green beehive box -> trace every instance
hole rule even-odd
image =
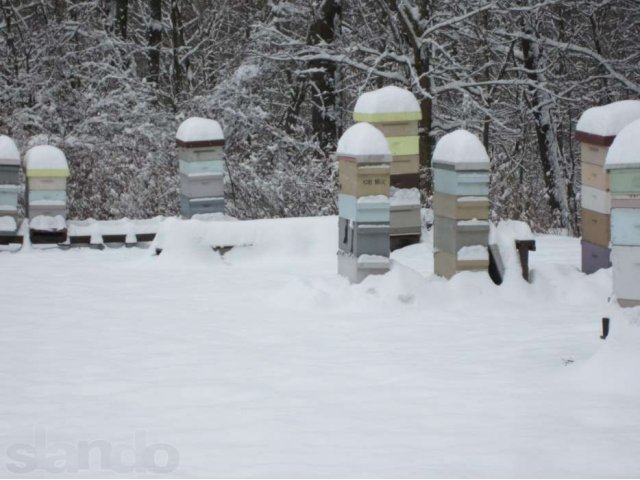
[[[640,195],[640,168],[636,168],[634,169],[618,169],[610,171],[610,190],[613,195],[631,195],[636,194]]]

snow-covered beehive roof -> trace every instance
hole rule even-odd
[[[390,163],[392,160],[391,152],[387,141],[382,132],[369,123],[359,123],[350,127],[341,137],[338,143],[337,150],[337,156],[353,158],[358,162],[365,163]]]
[[[32,147],[25,155],[25,164],[27,177],[39,177],[43,176],[54,177],[69,177],[69,169],[65,154],[57,147],[46,145]]]
[[[197,117],[191,117],[183,122],[179,127],[176,136],[176,145],[183,148],[198,148],[224,145],[224,137],[222,127],[217,121],[209,119]]]
[[[605,162],[605,167],[607,170],[620,169],[640,168],[640,119],[631,123],[622,129],[613,142],[610,147]]]
[[[488,155],[484,146],[476,136],[466,130],[460,129],[443,136],[438,142],[433,154],[433,165],[441,164],[451,166],[456,170],[490,170],[490,160]]]
[[[355,105],[353,117],[355,121],[379,123],[386,123],[416,121],[420,120],[422,116],[419,102],[411,92],[405,89],[395,86],[388,86],[369,92],[365,93],[359,97]]]
[[[4,135],[0,135],[0,165],[5,165],[20,166],[20,154],[18,149],[14,141],[9,137]]]
[[[625,100],[616,102],[602,106],[590,108],[583,113],[576,126],[576,139],[581,142],[602,146],[610,146],[613,142],[614,138],[619,134],[624,127],[635,120],[640,119],[640,101],[636,100]]]

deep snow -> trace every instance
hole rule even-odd
[[[419,476],[637,476],[640,471],[640,326],[627,319],[639,316],[637,309],[624,312],[607,304],[611,289],[611,270],[587,276],[579,272],[580,240],[556,236],[537,236],[537,251],[532,253],[533,285],[513,274],[498,288],[485,273],[461,273],[449,281],[434,276],[430,233],[424,242],[392,253],[393,267],[390,273],[353,286],[336,274],[337,218],[328,217],[238,222],[164,221],[158,243],[165,251],[153,257],[153,249],[39,250],[32,246],[18,253],[0,253],[0,471],[9,476],[7,449],[17,443],[34,444],[38,431],[46,430],[48,444],[101,440],[132,446],[136,432],[144,432],[147,443],[167,443],[179,450],[180,462],[173,476]],[[612,333],[607,341],[599,340],[601,316],[612,315]],[[96,462],[77,475],[116,475]],[[239,246],[222,257],[210,248],[211,244]],[[39,469],[30,475],[52,475]]]

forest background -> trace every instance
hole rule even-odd
[[[421,104],[421,181],[424,206],[429,206],[431,190],[430,164],[433,147],[443,134],[462,127],[481,137],[492,159],[492,217],[526,220],[537,232],[563,228],[570,234],[579,235],[580,199],[580,146],[574,139],[576,122],[585,108],[640,96],[640,0],[267,0],[0,0],[0,133],[14,137],[23,153],[31,146],[48,143],[64,149],[73,172],[68,189],[71,218],[141,218],[179,213],[179,197],[175,133],[180,122],[192,115],[213,118],[222,123],[226,138],[228,213],[242,219],[335,214],[337,181],[334,153],[338,137],[351,125],[354,104],[360,94],[388,84],[410,88]]]

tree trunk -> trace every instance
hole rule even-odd
[[[312,107],[312,128],[317,137],[322,150],[327,152],[335,148],[337,132],[336,127],[336,102],[335,79],[336,67],[333,61],[313,60],[309,65],[312,72],[310,79]],[[315,45],[322,43],[329,44],[333,42],[336,34],[336,24],[341,14],[341,0],[323,0],[320,4],[318,10],[319,17],[311,24],[308,36],[308,44]]]
[[[116,0],[115,11],[115,30],[116,34],[122,39],[127,39],[128,9],[128,0]]]
[[[160,70],[160,53],[163,27],[162,24],[162,0],[150,0],[151,16],[148,29],[148,38],[150,50],[149,57],[149,69],[148,80],[156,84],[156,86],[159,82]]]
[[[172,41],[173,53],[173,93],[175,98],[182,90],[183,78],[183,67],[180,59],[179,48],[184,45],[184,39],[181,13],[178,6],[178,0],[171,0]]]
[[[562,225],[573,235],[576,230],[576,222],[569,205],[568,191],[563,169],[564,158],[559,145],[557,130],[557,121],[552,109],[554,102],[550,94],[542,88],[546,83],[541,63],[542,52],[539,44],[523,37],[521,44],[526,73],[532,84],[528,87],[530,107],[534,118],[536,134],[540,160],[549,203],[552,209],[559,212]],[[533,35],[533,29],[524,28],[524,34]]]

